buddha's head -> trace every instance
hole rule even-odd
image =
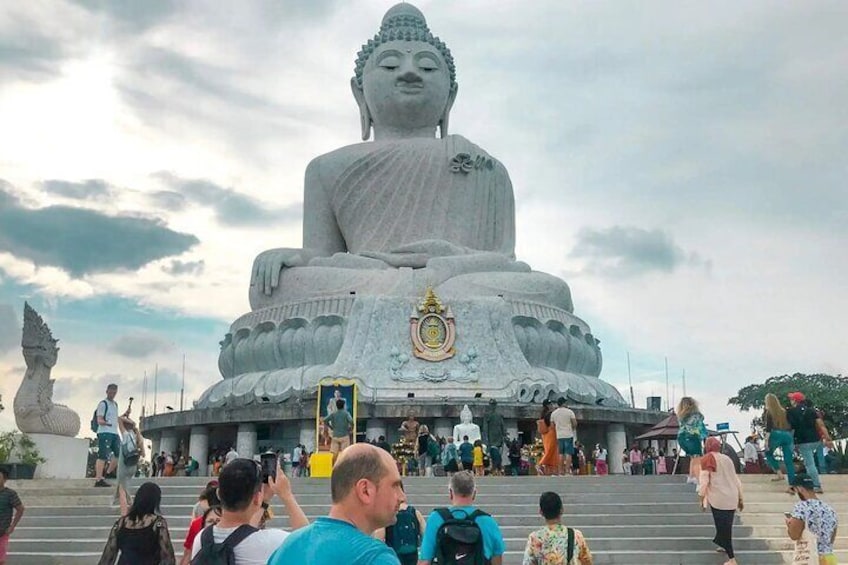
[[[472,423],[473,418],[472,413],[470,409],[466,403],[460,413],[460,419],[462,424],[468,424]]]
[[[442,138],[448,133],[449,114],[458,90],[453,59],[447,46],[430,32],[423,14],[411,4],[397,4],[385,14],[379,32],[363,46],[357,57],[354,76],[351,80],[352,91],[359,107],[363,140],[368,140],[373,125],[376,137],[409,137],[428,132],[433,135],[438,125]]]

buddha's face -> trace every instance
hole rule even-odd
[[[362,78],[364,97],[375,127],[410,128],[436,127],[451,101],[451,87],[448,67],[440,53],[428,43],[417,41],[391,41],[379,46],[370,57],[364,68]]]

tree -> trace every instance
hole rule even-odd
[[[783,404],[787,403],[787,393],[799,391],[820,410],[824,413],[824,422],[833,439],[848,438],[848,377],[817,374],[808,375],[800,373],[789,375],[773,376],[763,383],[749,385],[739,390],[737,395],[728,400],[728,404],[737,406],[743,410],[763,408],[765,394],[774,393]],[[758,417],[754,421],[755,425],[762,425]]]

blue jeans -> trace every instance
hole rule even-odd
[[[767,461],[769,465],[775,472],[779,472],[780,467],[773,454],[779,448],[782,450],[783,458],[786,468],[787,479],[790,485],[794,480],[795,474],[795,470],[792,457],[793,455],[793,438],[791,432],[783,430],[774,430],[770,432],[769,439],[765,455]]]
[[[821,488],[821,483],[815,460],[815,454],[817,450],[821,445],[820,441],[815,442],[798,444],[799,451],[804,461],[806,471],[812,480],[815,488]]]
[[[827,463],[825,458],[823,449],[823,445],[820,443],[818,448],[816,450],[816,461],[818,466],[818,470],[820,474],[827,474],[828,470]]]

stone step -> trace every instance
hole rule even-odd
[[[714,533],[711,516],[698,510],[693,486],[685,484],[684,477],[487,477],[479,480],[479,506],[493,514],[502,526],[508,549],[503,562],[508,565],[519,565],[528,533],[542,526],[536,506],[539,493],[549,489],[561,493],[566,503],[566,522],[584,530],[599,564],[701,565],[721,562],[710,541]],[[119,510],[111,506],[112,489],[95,489],[90,480],[78,481],[20,481],[15,486],[28,509],[10,545],[10,563],[68,564],[96,562]],[[782,493],[784,486],[763,476],[741,477],[746,491],[746,511],[738,516],[734,534],[741,564],[773,564],[790,562],[790,543],[786,537],[782,512],[789,510],[797,499]],[[208,477],[156,479],[164,491],[162,510],[168,520],[177,552],[181,551],[191,509]],[[445,489],[448,479],[407,477],[404,482],[411,502],[424,513],[448,503]],[[329,509],[329,482],[321,479],[293,479],[293,489],[311,520]],[[836,507],[844,524],[848,519],[848,476],[829,477],[822,480],[827,494],[823,498]],[[836,543],[841,559],[848,560],[848,536],[838,536]],[[271,527],[285,527],[288,522],[278,504],[274,506],[278,516],[271,523]],[[133,485],[140,485],[145,480],[135,479]]]
[[[687,525],[677,524],[648,525],[644,524],[634,525],[597,525],[575,524],[588,539],[597,540],[611,538],[651,538],[655,536],[665,538],[677,537],[688,538],[711,538],[714,534],[713,523]],[[18,527],[16,537],[23,539],[67,540],[86,539],[106,540],[113,523],[94,526],[78,525],[57,525],[56,521],[47,528],[34,525]],[[778,539],[785,536],[786,530],[785,525],[763,526],[751,526],[737,524],[734,529],[734,537],[738,539],[749,538],[765,539],[770,538]],[[536,530],[542,526],[525,518],[524,523],[509,525],[501,523],[500,527],[504,536],[510,538],[526,539],[531,532]],[[179,541],[185,538],[187,531],[187,521],[170,520],[169,531],[174,540]],[[275,519],[268,526],[274,528],[286,528],[287,524]],[[839,544],[848,542],[848,534],[837,538]]]
[[[721,561],[715,551],[690,551],[665,552],[651,551],[631,551],[603,553],[594,553],[594,565],[718,565]],[[10,553],[9,561],[10,565],[90,565],[97,562],[100,556],[99,552],[85,552],[65,553],[43,552]],[[791,564],[791,552],[736,551],[738,562],[747,565],[768,565]],[[504,565],[521,565],[523,551],[508,551],[504,556]],[[848,562],[848,552],[837,552],[838,563]]]
[[[676,551],[695,550],[706,551],[716,548],[711,541],[713,533],[705,537],[670,536],[666,537],[631,537],[589,538],[589,544],[594,552],[614,552],[630,550],[652,551]],[[75,551],[91,552],[102,551],[109,532],[105,535],[86,538],[76,537],[68,540],[40,537],[26,537],[22,535],[15,535],[14,544],[16,552],[28,552],[41,551],[60,552],[67,551],[70,540]],[[787,537],[759,538],[734,537],[734,548],[743,551],[791,550],[793,544]],[[507,550],[519,551],[523,550],[528,536],[508,537],[504,535]],[[841,550],[848,550],[848,538],[837,538],[836,547]],[[177,538],[174,542],[176,546],[181,546],[181,541]]]

